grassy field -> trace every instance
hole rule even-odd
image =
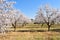
[[[0,40],[60,40],[60,33],[58,32],[11,32],[4,34],[5,35],[0,34]]]
[[[37,24],[29,24],[23,27],[18,28],[17,27],[16,32],[14,32],[12,31],[5,34],[1,34],[0,32],[0,40],[60,40],[60,26],[59,28],[60,25],[54,25],[51,27],[51,31],[48,32],[47,29],[47,25],[44,24],[44,26],[42,28],[40,23],[39,25]],[[18,30],[41,30],[40,32],[36,32],[38,31],[34,32],[21,32]],[[12,28],[10,29],[8,30],[15,30]],[[46,31],[41,31],[44,30]]]

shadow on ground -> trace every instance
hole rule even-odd
[[[45,32],[49,30],[47,30],[18,30],[15,32]],[[60,29],[52,29],[49,31],[56,32],[60,32]],[[9,32],[14,32],[14,30],[9,30]],[[7,30],[6,32],[8,32]]]
[[[51,31],[60,32],[60,29],[51,29]]]
[[[16,32],[46,32],[43,30],[19,30]]]
[[[49,30],[47,30],[19,30],[16,32],[45,32]],[[60,29],[52,29],[49,31],[51,31],[54,32],[52,31],[56,32],[60,32]]]

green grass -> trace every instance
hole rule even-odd
[[[47,25],[45,24],[41,27],[41,24],[25,24],[27,25],[23,27],[27,28],[47,28]],[[60,28],[60,24],[54,24],[56,25],[52,25],[51,28]],[[20,27],[21,27],[23,26],[17,25]]]
[[[27,25],[23,27],[19,26],[16,27],[19,27],[15,30],[48,30],[48,28],[46,24],[44,24],[41,28],[41,24],[37,25],[39,24],[27,24]],[[52,25],[50,29],[60,29],[60,25],[58,24],[59,25],[55,24],[57,25]],[[14,30],[12,27],[10,30]]]

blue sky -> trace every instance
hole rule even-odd
[[[16,8],[20,10],[21,10],[21,12],[25,15],[30,18],[34,18],[38,9],[39,9],[40,5],[44,5],[43,6],[48,3],[50,5],[55,8],[60,8],[60,0],[13,0],[16,1],[16,4],[14,5],[15,7]]]

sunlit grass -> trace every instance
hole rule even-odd
[[[13,32],[8,32],[8,33],[1,35],[0,33],[0,40],[60,40],[60,32],[53,31],[49,31],[48,33],[48,31],[44,32],[17,32],[19,30],[47,30],[47,25],[45,23],[44,26],[41,27],[41,24],[37,25],[39,24],[34,25],[36,24],[27,24],[26,26],[22,27],[20,27],[16,28],[16,32],[15,32],[11,31]],[[51,28],[52,29],[60,29],[60,26],[59,28],[60,25],[53,25]],[[7,29],[10,30],[14,30],[14,28],[9,28],[11,29]]]
[[[5,36],[0,35],[0,39],[3,40],[4,37],[4,40],[56,40],[60,39],[60,33],[56,32],[10,32],[4,35]]]
[[[41,24],[28,24],[23,27],[21,26],[16,26],[19,27],[15,29],[17,30],[48,30],[48,28],[46,24],[44,24],[41,28]],[[60,25],[59,24],[57,25],[52,25],[50,29],[60,29]],[[10,28],[9,30],[14,30],[14,28]]]

